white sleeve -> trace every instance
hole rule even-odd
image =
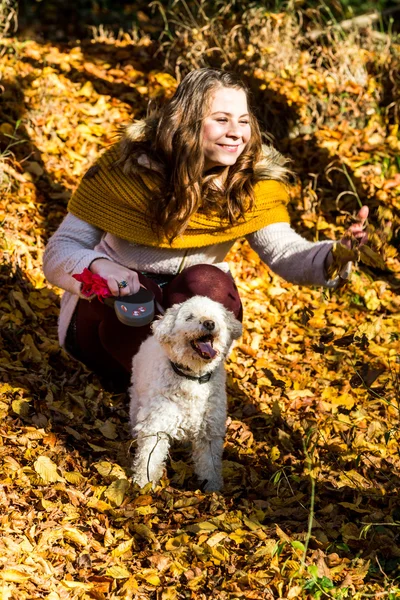
[[[54,285],[74,294],[80,295],[81,284],[71,276],[81,273],[84,268],[88,268],[91,262],[96,258],[109,258],[106,254],[95,251],[94,247],[100,242],[104,232],[73,215],[69,213],[49,240],[43,256],[43,269],[46,279]]]
[[[337,279],[327,280],[325,272],[325,260],[333,245],[334,241],[310,242],[302,237],[293,230],[288,223],[281,222],[269,225],[258,231],[246,236],[250,245],[270,268],[284,279],[293,283],[311,285],[321,285],[327,287],[336,287]]]

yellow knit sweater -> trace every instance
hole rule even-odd
[[[227,221],[222,220],[217,214],[206,214],[196,213],[191,219],[185,232],[171,243],[165,238],[159,238],[153,230],[147,216],[147,208],[152,199],[152,191],[156,186],[149,175],[125,175],[121,167],[115,167],[114,163],[119,156],[117,143],[105,152],[84,177],[69,203],[68,210],[74,215],[95,226],[130,242],[147,246],[171,248],[188,248],[205,246],[233,240],[258,230],[270,224],[278,222],[290,222],[287,210],[288,194],[284,185],[276,180],[264,180],[257,183],[254,188],[255,196],[254,208],[246,214],[246,219],[233,226]]]

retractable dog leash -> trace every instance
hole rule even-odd
[[[137,293],[122,297],[109,297],[104,300],[106,305],[113,306],[117,317],[119,321],[128,326],[137,327],[141,327],[150,323],[154,319],[155,311],[155,296],[153,292],[143,287],[141,287]]]

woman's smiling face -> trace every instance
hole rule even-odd
[[[203,121],[203,146],[205,166],[205,170],[218,166],[229,166],[234,164],[243,151],[251,136],[250,121],[246,94],[242,89],[221,87],[213,93],[208,114]]]

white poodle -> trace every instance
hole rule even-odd
[[[153,335],[146,339],[133,359],[130,416],[133,434],[137,441],[137,449],[133,465],[133,480],[142,487],[150,481],[156,484],[162,475],[171,440],[184,440],[192,442],[195,471],[200,481],[206,480],[205,490],[220,490],[223,484],[221,463],[226,426],[226,379],[224,361],[228,354],[233,340],[241,336],[242,324],[222,305],[204,296],[195,296],[180,304],[176,304],[167,310],[164,316],[152,324]]]

